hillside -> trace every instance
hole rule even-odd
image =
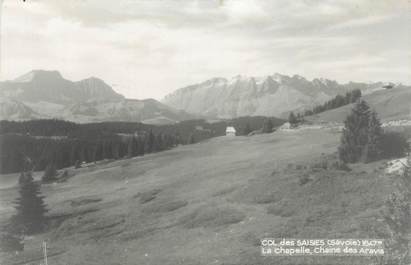
[[[24,120],[35,119],[41,117],[41,116],[29,107],[18,101],[12,99],[6,98],[0,98],[0,120],[10,119],[13,120]]]
[[[19,101],[31,103],[46,102],[65,105],[75,102],[83,102],[91,99],[98,100],[116,100],[124,98],[124,97],[116,92],[102,80],[95,78],[91,78],[75,82],[66,79],[57,71],[34,70],[26,74],[13,80],[0,83],[0,97],[10,97]]]
[[[193,118],[194,116],[167,106],[155,100],[151,99],[140,100],[134,99],[127,99],[122,95],[117,93],[107,84],[103,80],[93,77],[74,82],[66,79],[57,71],[34,70],[26,74],[13,80],[0,82],[0,100],[10,102],[7,104],[3,104],[0,114],[0,119],[11,120],[28,120],[36,118],[56,118],[79,122],[124,121],[144,122],[155,124],[166,124]]]
[[[398,87],[376,91],[372,93],[364,95],[363,99],[367,101],[372,108],[375,109],[383,121],[402,120],[411,120],[411,87],[403,86],[398,86]],[[352,104],[314,115],[305,119],[316,122],[343,122],[345,118],[349,113],[353,106]]]
[[[309,109],[330,99],[340,94],[344,94],[348,91],[359,89],[365,94],[374,92],[382,88],[384,84],[380,82],[369,84],[352,82],[345,84],[340,84],[335,81],[326,79],[314,79],[310,81],[300,75],[289,76],[276,73],[272,75],[261,77],[236,76],[231,79],[219,78],[211,79],[201,83],[182,88],[166,96],[163,100],[164,103],[174,108],[181,109],[190,113],[206,115],[210,117],[225,118],[230,118],[242,116],[256,116],[254,115],[285,117],[291,111]]]
[[[4,264],[40,263],[41,255],[41,241],[47,240],[49,247],[49,264],[171,264],[243,264],[301,264],[302,258],[260,257],[259,241],[262,237],[351,238],[382,238],[387,235],[379,212],[392,187],[393,176],[386,174],[382,162],[353,166],[353,171],[349,172],[332,169],[325,170],[315,166],[335,151],[340,134],[331,130],[299,130],[290,132],[280,131],[275,133],[248,137],[218,137],[196,144],[176,148],[172,150],[137,158],[89,166],[78,170],[70,169],[71,178],[66,182],[41,186],[51,213],[52,224],[47,232],[27,239],[24,252],[17,255],[3,256]],[[4,219],[12,213],[11,203],[16,196],[16,175],[11,174],[0,177],[1,215]],[[305,259],[306,264],[369,264],[368,258],[336,258],[314,257]],[[309,175],[309,181],[305,185],[299,184],[299,175]]]

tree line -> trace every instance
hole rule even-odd
[[[360,98],[361,98],[362,94],[360,89],[355,89],[353,90],[348,92],[344,95],[338,95],[323,104],[315,106],[313,109],[304,111],[304,116],[308,116],[320,113],[328,110],[335,109],[348,104],[354,103]]]
[[[304,122],[304,117],[324,112],[328,110],[335,109],[356,102],[361,98],[362,94],[360,89],[355,89],[348,92],[344,95],[338,95],[322,104],[318,105],[313,108],[309,110],[305,110],[303,113],[299,113],[295,114],[294,112],[290,112],[288,117],[288,121],[291,127],[296,127],[299,123]]]
[[[75,165],[77,161],[88,163],[105,159],[116,159],[128,157],[140,156],[149,153],[157,152],[169,149],[181,144],[192,144],[213,137],[225,135],[227,125],[235,126],[240,135],[245,128],[250,131],[260,129],[267,120],[274,126],[283,123],[282,119],[261,117],[241,117],[233,119],[210,123],[203,120],[189,120],[174,124],[162,125],[157,126],[130,122],[109,122],[81,124],[58,120],[8,121],[0,121],[0,174],[19,172],[25,169],[27,160],[31,160],[33,169],[37,171],[45,169],[51,164],[58,169]]]
[[[116,159],[128,157],[140,156],[149,153],[157,152],[169,149],[181,144],[185,144],[178,134],[154,134],[151,130],[147,133],[142,132],[138,135],[130,135],[124,136],[114,135],[93,139],[79,139],[75,138],[53,139],[38,139],[24,135],[4,135],[0,136],[0,144],[1,148],[0,161],[0,173],[10,173],[22,171],[27,169],[27,161],[30,160],[31,169],[36,171],[43,170],[51,163],[57,168],[62,168],[71,166],[79,162],[85,162],[89,163],[105,159]]]

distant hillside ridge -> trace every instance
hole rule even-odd
[[[374,110],[376,111],[383,122],[398,121],[411,121],[411,87],[407,86],[399,85],[393,88],[376,91],[372,93],[361,96],[370,106]],[[307,116],[306,119],[310,121],[323,123],[324,122],[337,122],[342,123],[351,110],[354,105],[350,104],[338,108],[325,111],[311,116]]]
[[[74,82],[66,79],[57,71],[34,70],[13,80],[0,82],[0,99],[3,103],[0,112],[0,120],[26,120],[44,118],[52,118],[63,119],[82,123],[108,121],[121,121],[142,122],[156,124],[162,124],[173,123],[184,120],[196,118],[195,116],[168,106],[161,103],[153,99],[146,99],[142,100],[132,99],[128,99],[115,91],[106,83],[101,79],[93,77]]]

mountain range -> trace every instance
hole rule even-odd
[[[290,111],[296,111],[309,109],[330,99],[339,94],[343,94],[354,89],[361,89],[363,94],[367,94],[384,89],[385,83],[380,82],[367,84],[350,82],[346,84],[340,84],[335,81],[326,79],[314,79],[310,81],[300,75],[289,76],[277,74],[260,77],[256,77],[236,76],[230,79],[222,78],[214,78],[198,84],[182,88],[168,95],[163,99],[163,103],[175,108],[183,110],[190,113],[220,118],[230,118],[242,116],[252,116],[257,115],[286,117]]]
[[[138,100],[136,99],[128,99],[114,91],[111,87],[102,80],[94,77],[75,82],[63,78],[59,72],[55,71],[34,70],[22,76],[10,81],[0,82],[0,119],[19,120],[42,118],[55,118],[81,122],[122,121],[134,121],[157,124],[162,123],[172,123],[187,119],[193,118],[194,116],[167,106],[153,99]]]
[[[286,117],[290,111],[302,111],[323,103],[339,94],[343,94],[354,89],[360,89],[365,98],[370,101],[371,106],[381,113],[381,117],[390,119],[411,117],[411,108],[409,103],[411,99],[411,87],[398,84],[378,82],[372,83],[361,83],[351,82],[344,84],[340,84],[332,80],[320,78],[309,80],[299,75],[289,76],[278,73],[262,77],[250,77],[238,75],[230,79],[222,78],[213,78],[201,83],[179,89],[168,95],[160,102],[153,99],[128,99],[116,92],[101,79],[93,77],[75,82],[66,79],[57,71],[34,70],[22,76],[10,81],[0,82],[0,119],[15,120],[23,120],[45,118],[58,118],[83,123],[89,122],[120,121],[140,122],[152,124],[167,124],[195,118],[224,119],[244,116],[269,116]],[[349,107],[340,110],[335,110],[318,116],[318,120],[331,121],[341,120]]]

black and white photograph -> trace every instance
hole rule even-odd
[[[411,0],[0,0],[0,265],[411,265]]]

